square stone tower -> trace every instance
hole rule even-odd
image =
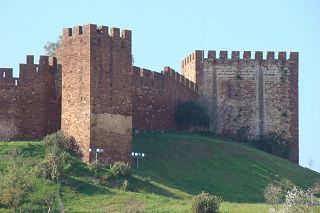
[[[290,154],[289,159],[294,162],[299,163],[299,133],[298,110],[298,88],[299,56],[298,52],[291,52],[288,58],[286,52],[279,52],[277,59],[274,52],[267,52],[266,57],[263,59],[263,52],[257,50],[252,58],[250,51],[244,51],[242,58],[239,51],[232,51],[231,54],[226,51],[220,51],[219,55],[214,51],[209,51],[205,59],[203,50],[197,50],[182,61],[182,74],[186,77],[193,80],[199,87],[200,102],[208,108],[208,112],[211,118],[211,123],[210,130],[222,135],[236,137],[246,136],[252,138],[274,132],[282,135],[290,141]]]
[[[107,163],[111,163],[117,161],[130,161],[132,136],[132,62],[131,31],[122,29],[121,34],[119,28],[111,28],[109,33],[108,27],[104,26],[99,27],[93,24],[83,25],[72,28],[63,29],[62,46],[59,53],[59,62],[62,66],[62,110],[61,129],[68,135],[74,137],[76,141],[80,146],[84,154],[83,159],[86,163],[95,159],[95,154],[88,152],[89,148],[103,148],[104,152],[98,155],[100,161]]]

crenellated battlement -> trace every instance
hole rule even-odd
[[[31,82],[36,79],[46,74],[53,73],[56,71],[57,67],[57,62],[56,58],[50,58],[50,62],[48,56],[40,56],[39,59],[39,63],[37,64],[34,63],[34,56],[32,55],[27,55],[26,58],[26,63],[24,64],[20,64],[19,67],[19,77],[14,77],[13,74],[13,69],[11,68],[0,68],[0,86],[8,87],[19,86],[24,85]]]
[[[295,52],[253,51],[221,51],[209,50],[206,57],[203,50],[197,50],[185,58],[182,62],[182,74],[195,82],[199,88],[200,101],[207,107],[212,120],[211,130],[220,134],[231,135],[236,135],[241,128],[248,128],[248,136],[255,137],[273,131],[281,130],[292,142],[292,152],[289,159],[297,163],[298,159],[298,75],[299,52]]]
[[[209,50],[207,54],[207,57],[202,59],[222,59],[243,60],[252,60],[250,59],[257,60],[277,60],[281,61],[292,60],[290,61],[298,60],[298,52],[290,52],[288,59],[287,57],[287,53],[285,52],[278,52],[277,57],[276,59],[276,53],[273,51],[267,51],[266,55],[264,52],[260,51],[250,52],[252,51],[245,51],[241,54],[240,55],[240,51],[231,51],[231,55],[229,51],[219,51],[219,55],[218,51],[213,50]],[[220,56],[218,58],[217,55],[218,55]]]
[[[195,84],[191,81],[171,68],[167,66],[162,69],[161,73],[138,67],[133,67],[133,128],[141,130],[151,131],[157,131],[176,128],[175,117],[176,107],[181,103],[192,100],[197,102],[198,98],[198,90]]]
[[[204,54],[203,56],[204,52],[203,50],[195,50],[195,51],[182,60],[181,65],[182,63],[182,68],[183,68],[189,65],[190,64],[194,64],[198,62],[202,62],[203,60]]]
[[[63,33],[62,35],[63,39],[74,38],[72,37],[76,38],[80,36],[101,37],[103,36],[107,37],[111,37],[117,39],[121,39],[131,41],[132,37],[132,33],[130,30],[126,30],[126,29],[120,31],[120,29],[115,27],[110,28],[110,31],[108,26],[98,26],[94,24],[87,24],[87,25],[72,27],[74,28],[67,28],[63,29]]]
[[[133,66],[133,77],[134,83],[135,83],[141,86],[146,86],[155,87],[159,84],[159,88],[163,89],[165,84],[166,84],[166,81],[171,81],[178,86],[180,84],[193,91],[197,91],[197,89],[196,84],[174,70],[167,66],[161,71],[161,73],[143,68]]]
[[[292,139],[292,154],[289,158],[297,163],[299,154],[298,107],[298,52],[279,52],[210,50],[206,53],[202,50],[196,50],[184,58],[181,63],[182,70],[181,74],[166,65],[160,73],[148,69],[132,66],[132,34],[130,30],[91,24],[62,29],[62,46],[57,50],[58,59],[41,55],[36,63],[33,55],[26,55],[26,62],[19,64],[19,77],[13,77],[13,68],[0,68],[0,119],[12,119],[20,131],[15,139],[37,139],[60,128],[69,136],[73,136],[83,152],[83,160],[88,163],[96,157],[87,150],[93,147],[105,148],[105,153],[98,156],[105,163],[120,161],[132,162],[129,154],[132,150],[132,129],[147,131],[160,131],[178,128],[175,119],[178,105],[191,100],[200,103],[207,108],[212,121],[208,130],[219,134],[236,136],[244,128],[249,137],[259,136],[275,129],[280,130]]]

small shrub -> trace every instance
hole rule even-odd
[[[16,211],[19,208],[25,203],[27,194],[31,191],[34,182],[33,178],[29,172],[27,168],[22,165],[14,164],[7,168],[4,172],[0,173],[0,204],[12,208]]]
[[[64,170],[64,166],[68,160],[69,157],[67,153],[58,149],[59,148],[56,148],[51,150],[51,152],[47,153],[44,160],[43,160],[35,166],[34,171],[33,169],[35,176],[40,176],[46,179],[53,180],[58,182],[62,180],[62,179],[66,177]]]
[[[271,132],[264,135],[263,135],[256,139],[251,141],[251,144],[255,147],[266,152],[283,158],[288,159],[290,154],[290,146],[291,142],[282,135],[276,132]]]
[[[93,172],[95,172],[93,173],[97,176],[100,171],[102,170],[103,166],[99,161],[93,161],[89,163],[89,170]]]
[[[222,198],[212,195],[211,195],[207,193],[203,192],[193,198],[192,208],[192,212],[195,213],[215,213],[219,212],[219,209],[222,202]]]
[[[79,146],[73,137],[66,137],[61,130],[51,134],[44,137],[42,140],[47,148],[48,151],[53,148],[56,147],[63,151],[65,151],[71,154],[73,154],[79,157],[82,157],[82,153]]]
[[[109,171],[108,170],[108,175],[109,177],[120,178],[126,179],[130,177],[131,175],[131,168],[129,164],[125,162],[123,162],[119,161],[121,162],[116,162],[113,164],[112,165]]]

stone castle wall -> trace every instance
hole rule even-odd
[[[84,155],[84,159],[87,163],[95,157],[94,153],[89,153],[89,148],[104,148],[104,153],[100,154],[101,159],[106,162],[119,161],[130,161],[131,143],[132,115],[132,78],[131,31],[123,30],[120,36],[120,30],[117,28],[111,28],[110,35],[108,27],[104,26],[98,27],[92,24],[64,29],[61,49],[60,53],[62,68],[62,130],[71,136],[75,137],[76,141],[81,145]]]
[[[291,161],[298,162],[298,53],[291,53],[287,60],[285,52],[280,52],[276,60],[274,56],[274,52],[269,52],[264,60],[262,52],[255,52],[255,57],[251,59],[251,52],[245,51],[241,59],[239,51],[233,51],[229,59],[227,51],[220,51],[219,57],[216,57],[216,51],[208,51],[208,58],[204,58],[203,51],[197,51],[187,58],[201,58],[201,60],[189,60],[190,65],[184,59],[182,69],[183,74],[196,76],[196,82],[199,88],[200,100],[208,109],[212,120],[211,130],[224,135],[236,135],[241,131],[246,130],[249,137],[254,137],[265,134],[269,132],[278,132],[287,136],[292,142],[292,146]],[[191,67],[201,67],[193,72]]]
[[[14,124],[17,130],[17,134],[15,135],[14,139],[28,140],[39,139],[47,134],[55,131],[60,128],[59,119],[59,98],[56,93],[55,86],[55,76],[57,73],[57,64],[55,60],[51,59],[49,64],[49,58],[46,56],[40,56],[39,64],[34,64],[34,56],[28,55],[26,58],[26,64],[20,64],[19,74],[19,78],[13,77],[13,70],[10,68],[0,68],[0,125],[4,125],[9,122]]]
[[[253,59],[250,52],[245,51],[242,58],[239,51],[232,51],[230,58],[227,51],[220,51],[218,58],[216,51],[209,51],[206,58],[203,51],[197,50],[182,61],[182,75],[167,67],[160,73],[132,66],[132,38],[131,31],[94,25],[89,24],[63,30],[62,46],[57,52],[57,61],[41,55],[39,64],[34,64],[33,56],[27,56],[27,64],[20,64],[20,78],[13,78],[12,69],[0,68],[0,124],[9,121],[16,125],[18,132],[15,138],[23,140],[38,139],[61,128],[68,135],[74,137],[82,149],[85,163],[95,159],[95,153],[89,153],[89,148],[104,148],[104,153],[98,155],[104,162],[131,161],[129,154],[132,149],[132,129],[147,131],[158,131],[176,128],[175,111],[179,104],[190,100],[199,101],[208,108],[211,119],[210,130],[225,135],[237,135],[244,130],[249,137],[254,137],[275,131],[285,135],[291,140],[292,151],[290,159],[295,162],[299,160],[298,123],[298,53],[291,53],[288,59],[285,52],[280,52],[276,59],[274,52],[268,52],[265,59],[262,52],[256,52]]]
[[[172,129],[176,128],[175,115],[176,108],[179,104],[189,100],[197,101],[198,98],[197,89],[194,83],[190,81],[183,76],[173,70],[169,67],[165,67],[162,73],[155,72],[145,69],[137,67],[133,67],[133,108],[132,106],[133,114],[133,128],[138,130],[149,131],[155,131]]]

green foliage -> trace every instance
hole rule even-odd
[[[42,140],[44,143],[46,147],[49,152],[53,149],[58,149],[62,151],[65,151],[71,154],[75,155],[79,157],[82,157],[82,154],[80,148],[73,137],[66,137],[61,130],[56,132],[51,134],[44,137]]]
[[[69,157],[67,153],[62,151],[55,148],[50,152],[46,154],[45,159],[36,165],[34,169],[34,173],[36,176],[40,176],[46,179],[57,181],[59,181],[66,177],[66,175],[64,171],[64,167]]]
[[[26,201],[26,197],[31,190],[33,185],[33,181],[34,181],[32,176],[24,165],[19,165],[15,163],[11,165],[0,174],[0,203],[10,208],[17,209],[22,206],[22,204]]]
[[[89,163],[89,170],[93,172],[94,172],[95,176],[97,176],[102,170],[104,166],[103,164],[102,164],[98,161],[93,161]]]
[[[120,162],[115,162],[115,163],[111,165],[110,169],[107,176],[110,178],[115,178],[126,179],[130,177],[131,175],[131,168],[129,164],[128,163],[119,161]]]
[[[49,56],[54,57],[56,56],[56,49],[61,47],[62,40],[62,36],[60,35],[58,38],[58,40],[54,42],[50,42],[50,41],[45,44],[43,48],[44,48],[45,52],[45,54]]]
[[[178,105],[176,112],[176,121],[177,125],[184,128],[187,127],[193,127],[195,126],[204,128],[209,126],[210,122],[210,118],[207,112],[206,108],[205,108],[199,104],[193,101],[188,101]]]
[[[66,168],[68,172],[68,184],[62,184],[62,201],[64,202],[65,212],[191,212],[192,196],[204,191],[223,197],[227,202],[222,203],[220,212],[237,213],[246,213],[267,212],[270,205],[264,203],[263,191],[269,182],[278,182],[283,178],[288,178],[296,185],[304,189],[309,187],[315,180],[320,178],[320,174],[256,149],[226,140],[215,135],[204,136],[199,134],[171,131],[164,133],[142,133],[133,138],[133,149],[149,154],[141,160],[139,170],[133,169],[132,176],[128,179],[130,192],[123,191],[98,182],[93,181],[89,167],[78,159],[72,156]],[[26,164],[44,157],[45,153],[44,144],[40,142],[13,142],[5,144],[0,142],[0,171],[13,162],[10,151],[15,147],[20,150],[22,161]],[[24,204],[22,209],[30,209],[34,212],[42,212],[50,197],[42,201],[37,199],[55,192],[53,208],[55,212],[59,212],[56,192],[58,187],[54,182],[41,179],[36,179],[35,189],[27,196],[28,206]],[[0,212],[13,212],[0,205]],[[151,182],[144,181],[143,177],[151,177]],[[319,212],[319,207],[313,206],[313,212]],[[117,188],[122,188],[120,182]],[[41,207],[36,207],[35,201]],[[33,196],[39,197],[34,200]],[[29,208],[30,204],[34,207]]]
[[[129,164],[125,162],[123,162],[119,161],[121,162],[116,162],[113,164],[111,166],[109,170],[108,169],[105,176],[105,180],[109,186],[124,189],[122,190],[128,191],[129,189],[129,179],[131,176],[131,168]]]
[[[283,136],[275,132],[271,132],[269,133],[261,136],[257,139],[251,141],[252,145],[257,148],[271,154],[273,154],[280,157],[288,159],[290,154],[290,141],[288,140]]]
[[[53,180],[58,182],[67,177],[64,171],[64,166],[68,161],[70,157],[68,152],[73,153],[77,152],[77,146],[73,146],[73,140],[66,138],[61,131],[57,132],[52,134],[45,137],[43,141],[46,147],[46,155],[44,159],[36,165],[34,169],[34,173],[38,176],[40,176],[46,179]]]
[[[219,212],[219,209],[222,202],[222,198],[213,195],[207,194],[209,193],[202,192],[193,198],[192,208],[192,212],[195,213],[215,213]]]

